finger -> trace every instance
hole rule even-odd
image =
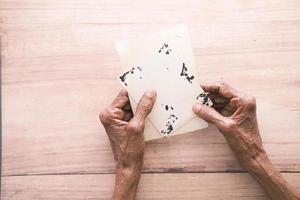
[[[115,98],[112,102],[111,105],[111,107],[119,108],[122,109],[129,101],[129,99],[127,91],[124,89],[122,89]]]
[[[137,106],[135,114],[131,121],[135,122],[137,124],[144,123],[145,120],[147,116],[151,111],[155,102],[156,96],[156,92],[153,90],[147,90],[141,98]]]
[[[205,84],[201,85],[201,86],[205,92],[207,92],[214,93],[226,98],[232,98],[238,96],[238,92],[230,86],[229,85],[225,83],[220,83],[222,84]]]
[[[113,124],[116,120],[122,120],[124,118],[125,114],[126,113],[122,110],[118,108],[111,108],[109,107],[102,111],[99,115],[100,121],[101,121],[103,125],[109,125]]]
[[[208,122],[212,123],[219,127],[221,127],[222,126],[225,119],[222,115],[212,108],[211,107],[199,104],[195,104],[193,107],[193,112],[201,118]]]
[[[213,93],[209,94],[208,95],[208,96],[214,104],[225,104],[229,102],[230,101],[226,98],[217,94]]]

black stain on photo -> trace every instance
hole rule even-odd
[[[182,69],[180,75],[180,76],[184,76],[188,81],[190,83],[192,83],[192,81],[194,78],[194,76],[193,75],[189,75],[188,72],[188,70],[184,62],[182,65]]]

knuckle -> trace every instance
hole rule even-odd
[[[249,109],[254,110],[256,109],[256,98],[254,96],[250,95],[244,95],[243,99],[244,103]]]
[[[112,117],[113,119],[113,111],[112,113],[111,109],[107,108],[106,109],[100,112],[99,117],[101,123],[105,125],[106,123],[107,125]]]
[[[256,98],[255,97],[251,95],[250,97],[249,95],[248,103],[251,108],[256,108]]]
[[[101,123],[103,123],[103,124],[107,122],[107,113],[105,111],[101,111],[99,114],[99,118]]]
[[[139,123],[135,123],[133,122],[129,124],[128,123],[127,130],[127,131],[133,134],[138,134],[142,132],[144,128],[144,125],[141,123],[137,124]]]

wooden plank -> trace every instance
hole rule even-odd
[[[292,21],[300,17],[298,10],[300,5],[299,1],[295,0],[282,1],[278,0],[270,1],[251,1],[251,3],[239,2],[229,2],[225,0],[204,0],[198,1],[194,0],[180,1],[181,0],[152,1],[142,0],[133,2],[129,0],[121,1],[117,0],[105,1],[90,0],[82,2],[78,1],[66,0],[41,1],[35,0],[26,1],[18,0],[11,1],[7,0],[0,0],[3,18],[3,22],[14,24],[50,24],[61,23],[65,24],[70,23],[102,23],[106,24],[135,23],[148,23],[153,24],[186,22],[195,24],[202,20],[210,22],[227,19],[226,17],[231,17],[230,20],[236,22],[246,20],[250,21],[254,19],[261,21],[266,21],[274,20],[283,21],[287,20]]]
[[[285,171],[300,171],[300,137],[297,125],[300,119],[300,95],[298,91],[300,86],[300,24],[299,1],[253,1],[249,3],[242,3],[226,1],[169,1],[149,3],[145,0],[134,3],[127,1],[97,1],[93,0],[75,3],[69,0],[40,1],[36,0],[24,1],[19,0],[9,1],[0,0],[3,74],[3,175],[69,173],[113,173],[114,165],[109,144],[103,128],[98,124],[98,112],[108,104],[120,88],[114,77],[121,72],[113,45],[116,40],[172,25],[179,22],[187,23],[190,27],[191,36],[202,82],[226,81],[241,90],[255,95],[258,100],[258,115],[264,142],[272,160],[279,169]],[[144,172],[170,172],[241,171],[239,166],[223,138],[213,126],[209,129],[186,135],[151,142],[147,145]]]
[[[190,173],[186,174],[143,174],[138,188],[137,199],[198,199],[213,200],[217,199],[228,200],[267,200],[266,194],[254,179],[250,175],[237,173],[231,174],[223,173],[193,174]],[[110,199],[112,193],[114,182],[114,174],[99,174],[97,175],[62,175],[58,176],[54,175],[40,176],[21,176],[3,177],[2,196],[3,199],[16,200],[54,199],[66,200],[69,199],[77,200],[82,199]],[[288,181],[300,191],[300,174],[284,174]]]

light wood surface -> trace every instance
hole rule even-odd
[[[193,199],[197,200],[201,199],[210,200],[214,200],[218,199],[223,200],[270,200],[262,189],[250,175],[245,173],[202,173],[192,174],[194,173],[170,174],[165,173],[163,174],[143,174],[140,181],[140,186],[138,189],[137,199]],[[96,175],[62,175],[58,176],[54,175],[40,176],[24,176],[6,177],[3,179],[4,183],[3,187],[5,192],[2,198],[13,200],[42,199],[68,199],[72,200],[91,199],[97,200],[102,199],[110,199],[114,184],[114,176],[111,174],[98,174]],[[284,174],[288,181],[294,185],[298,189],[300,189],[300,174]]]
[[[299,132],[300,112],[300,1],[296,0],[249,1],[173,0],[158,1],[134,0],[87,0],[83,1],[65,0],[0,0],[0,25],[1,41],[3,142],[2,199],[107,199],[112,191],[114,164],[110,147],[103,128],[98,121],[98,114],[112,99],[121,87],[116,80],[116,75],[122,72],[113,46],[116,40],[128,38],[151,31],[183,23],[189,26],[196,61],[202,82],[226,81],[238,89],[255,95],[258,103],[258,117],[264,145],[271,159],[278,169],[285,172],[291,183],[299,187],[300,183],[300,136]],[[144,172],[139,190],[139,199],[174,199],[174,194],[180,199],[265,199],[264,194],[255,182],[246,173],[236,173],[242,171],[222,136],[215,127],[211,126],[207,129],[180,136],[149,142],[146,150]]]

